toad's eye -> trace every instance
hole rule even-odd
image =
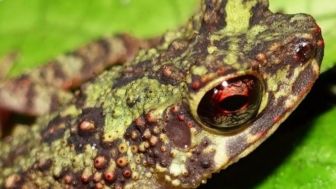
[[[294,55],[296,60],[300,62],[305,62],[307,61],[315,55],[315,48],[311,43],[306,41],[301,41],[303,42],[299,42],[294,48],[295,55]]]
[[[223,81],[218,85],[206,92],[200,101],[197,108],[197,113],[200,120],[204,124],[208,126],[213,129],[224,130],[231,130],[243,125],[251,120],[255,117],[258,112],[261,100],[263,89],[261,82],[256,77],[248,75],[249,76],[241,76],[227,80]]]

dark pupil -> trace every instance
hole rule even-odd
[[[249,121],[253,117],[255,116],[258,110],[261,98],[262,87],[258,79],[253,76],[241,76],[236,78],[224,81],[219,85],[208,91],[203,97],[199,104],[197,111],[199,116],[202,121],[209,125],[213,127],[217,127],[225,129],[235,127],[243,124]]]
[[[248,97],[241,95],[236,95],[228,97],[220,102],[219,107],[221,107],[222,110],[227,110],[225,111],[232,112],[237,111],[248,104]]]

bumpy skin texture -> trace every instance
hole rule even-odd
[[[193,17],[189,23],[177,31],[166,34],[159,46],[139,53],[134,60],[124,65],[117,65],[102,74],[93,81],[84,85],[74,99],[61,109],[49,115],[39,118],[32,128],[17,128],[14,133],[0,144],[0,184],[5,188],[189,188],[196,188],[214,173],[220,171],[249,153],[268,137],[293,110],[309,91],[319,74],[319,67],[323,54],[323,43],[321,32],[312,17],[304,14],[288,15],[270,13],[267,0],[203,0],[201,6],[201,11]],[[199,103],[206,93],[224,81],[243,77],[247,75],[259,81],[261,88],[257,90],[258,104],[256,113],[247,122],[229,130],[213,127],[199,117],[198,107]],[[232,89],[247,89],[248,83],[242,84],[238,82]],[[232,94],[246,94],[233,90]]]

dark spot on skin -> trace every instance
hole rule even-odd
[[[185,109],[181,109],[180,113],[179,114],[175,114],[170,112],[166,112],[168,113],[166,123],[164,128],[168,137],[172,142],[174,145],[180,148],[187,148],[190,146],[191,142],[191,134],[190,129],[188,126],[187,122],[191,117],[191,116]],[[179,116],[184,116],[184,120],[179,120]]]
[[[54,141],[62,137],[63,137],[65,130],[70,127],[71,121],[71,116],[68,116],[62,117],[59,115],[57,116],[51,120],[46,128],[42,130],[41,134],[42,138],[43,141],[49,144],[50,144]]]

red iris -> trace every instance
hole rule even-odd
[[[260,82],[256,77],[248,75],[249,76],[241,76],[231,79],[224,81],[220,84],[207,92],[203,97],[199,104],[198,109],[198,114],[201,120],[206,123],[213,127],[230,128],[245,123],[254,116],[256,115],[261,99],[261,94],[262,90]]]
[[[224,82],[210,91],[212,94],[211,100],[213,105],[215,105],[218,111],[222,113],[232,113],[240,110],[247,107],[248,105],[248,98],[250,90],[248,83],[244,83],[241,81],[229,84],[228,82],[224,81]]]

